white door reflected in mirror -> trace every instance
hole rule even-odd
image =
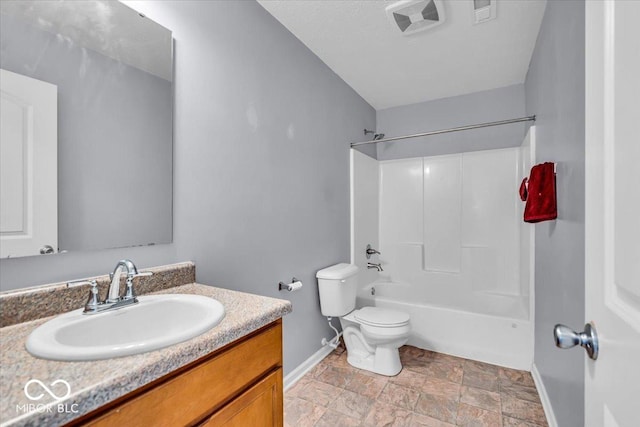
[[[57,225],[57,86],[49,83],[4,70],[0,70],[1,99],[0,116],[0,258],[36,255],[40,254],[42,248],[51,247],[54,253],[58,246]]]

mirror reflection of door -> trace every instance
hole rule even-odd
[[[57,86],[49,83],[4,70],[0,70],[1,101],[0,112],[0,252],[1,258],[33,255],[56,252],[58,246],[57,217]]]
[[[61,251],[82,251],[164,244],[172,242],[173,174],[173,39],[169,30],[118,1],[90,0],[0,0],[0,68],[57,86],[57,243],[43,243]]]

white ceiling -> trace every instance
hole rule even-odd
[[[446,21],[437,27],[411,36],[404,36],[391,26],[385,14],[385,7],[395,2],[380,0],[343,0],[339,1],[305,0],[257,0],[260,4],[296,36],[358,93],[377,110],[381,109],[492,89],[524,82],[546,5],[546,0],[497,0],[497,19],[481,24],[473,25],[473,0],[443,0]]]

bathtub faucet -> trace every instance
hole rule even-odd
[[[370,259],[372,255],[376,254],[380,255],[381,253],[377,250],[372,248],[372,247],[369,243],[366,248],[366,257],[368,261]]]
[[[368,269],[372,269],[374,268],[381,272],[383,271],[383,269],[380,263],[373,263],[369,262],[367,263],[367,267]]]

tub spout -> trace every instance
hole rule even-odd
[[[368,262],[367,264],[367,268],[370,269],[376,268],[380,273],[381,271],[382,273],[383,269],[381,265],[381,263],[374,263]]]

